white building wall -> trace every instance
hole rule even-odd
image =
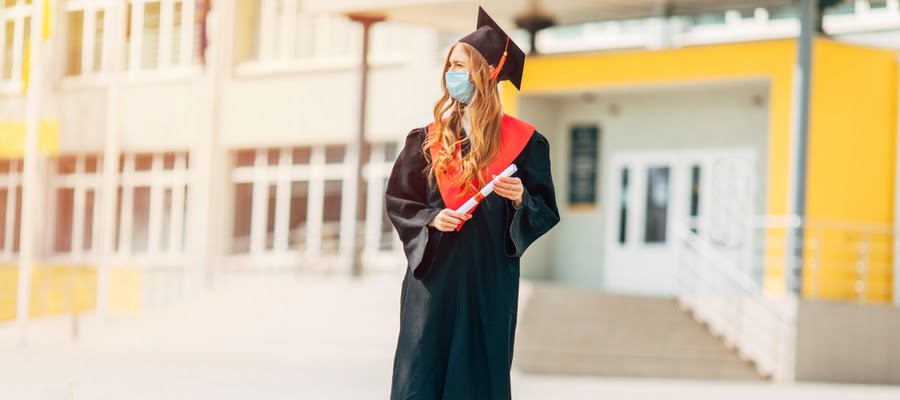
[[[845,42],[866,46],[871,46],[890,49],[900,50],[900,30],[888,30],[890,31],[872,32],[865,32],[841,35],[837,36],[838,39]],[[898,21],[898,25],[900,25],[900,21]]]
[[[0,93],[0,121],[23,120],[25,113],[25,96],[19,96],[18,93],[8,95]]]
[[[205,122],[197,120],[204,115],[198,112],[192,82],[185,78],[172,81],[166,80],[152,83],[124,80],[119,96],[120,102],[118,109],[121,129],[120,136],[121,150],[127,152],[186,151],[195,135],[196,124]],[[47,117],[60,119],[59,153],[63,154],[103,152],[106,115],[106,85],[81,85],[69,80],[59,92],[52,97]]]
[[[299,75],[269,77],[265,76],[236,78],[223,90],[222,135],[226,147],[256,147],[298,144],[348,143],[354,136],[358,103],[358,81],[349,70],[326,72],[312,72]]]
[[[150,84],[130,84],[120,95],[120,114],[122,130],[121,135],[121,151],[126,152],[152,152],[178,150],[188,150],[196,132],[195,126],[198,113],[195,109],[190,82],[184,81]]]
[[[533,97],[524,99],[519,104],[518,116],[535,126],[536,130],[546,137],[550,145],[551,157],[551,167],[559,205],[562,206],[565,198],[560,190],[560,181],[565,176],[560,162],[565,156],[561,141],[562,134],[558,131],[558,114],[562,103],[558,99]],[[556,253],[565,248],[572,248],[572,244],[559,242],[563,235],[557,234],[563,225],[561,220],[561,224],[553,229],[539,240],[530,246],[521,259],[521,274],[522,278],[541,279],[551,279],[557,266],[554,266]]]
[[[48,117],[55,115],[60,121],[60,129],[59,142],[60,152],[67,153],[97,153],[102,152],[105,123],[107,91],[105,87],[91,86],[83,86],[64,89],[51,97],[55,107],[49,109]]]
[[[427,125],[433,118],[433,108],[441,93],[440,87],[441,69],[439,62],[431,63],[414,63],[405,68],[386,68],[374,72],[372,82],[370,80],[367,124],[369,137],[378,141],[397,141],[402,143],[411,129]],[[428,55],[434,54],[434,49],[422,53]],[[430,56],[421,58],[431,61]]]
[[[357,66],[347,66],[339,69],[311,71],[300,73],[260,73],[234,77],[224,91],[223,138],[225,145],[232,148],[266,146],[349,143],[356,137],[358,128],[360,74]],[[433,104],[439,94],[440,65],[435,62],[436,36],[424,30],[423,35],[434,39],[411,41],[410,54],[422,54],[427,62],[419,62],[414,58],[405,62],[372,63],[368,84],[367,137],[370,141],[401,141],[412,128],[425,125],[430,118]]]

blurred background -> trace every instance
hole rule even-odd
[[[447,50],[476,27],[477,6],[482,5],[528,54],[521,91],[503,82],[504,111],[532,123],[548,138],[562,222],[525,253],[513,379],[516,398],[900,398],[900,329],[900,241],[894,221],[899,208],[900,0],[308,0],[0,0],[0,383],[0,398],[349,398],[387,398],[398,325],[399,287],[406,268],[401,245],[384,211],[384,185],[408,131],[430,123]]]

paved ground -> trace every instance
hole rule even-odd
[[[11,324],[0,324],[0,400],[112,399],[387,399],[389,391],[390,367],[397,330],[399,278],[387,277],[360,281],[288,276],[264,278],[241,278],[222,283],[214,292],[138,316],[116,317],[100,328],[89,315],[79,321],[80,338],[71,340],[72,318],[41,319],[31,325],[28,347],[16,347]],[[525,375],[513,372],[514,398],[523,400],[542,399],[677,399],[777,400],[781,399],[852,400],[900,399],[900,387],[809,384],[785,385],[734,382],[591,378]]]

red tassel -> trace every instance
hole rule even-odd
[[[503,54],[498,64],[493,71],[490,78],[496,80],[498,77],[506,60],[509,41],[510,39],[508,35]]]

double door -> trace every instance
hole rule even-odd
[[[682,229],[687,229],[717,243],[726,257],[740,257],[746,246],[748,216],[753,215],[754,162],[752,150],[710,150],[621,152],[613,156],[606,181],[608,186],[605,215],[606,222],[604,275],[606,287],[612,291],[652,295],[673,295],[678,287],[676,277],[678,236]]]

